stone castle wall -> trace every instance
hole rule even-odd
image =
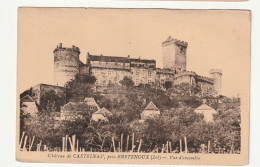
[[[72,48],[63,48],[61,43],[54,51],[54,79],[55,85],[62,86],[64,86],[66,82],[67,82],[70,80],[75,78],[75,75],[79,73],[79,64],[80,66],[79,56],[80,52],[78,47],[72,46]]]
[[[208,90],[213,89],[218,95],[221,91],[222,71],[218,70],[211,70],[210,73],[212,78],[203,77],[198,75],[194,72],[190,71],[186,71],[186,52],[188,43],[183,41],[177,40],[170,37],[162,43],[163,53],[163,69],[156,68],[156,60],[138,59],[134,59],[129,57],[119,57],[98,55],[90,55],[88,52],[87,59],[87,64],[80,62],[79,57],[80,52],[78,48],[74,46],[71,48],[63,48],[61,44],[54,50],[54,62],[55,66],[54,70],[55,80],[55,84],[62,86],[68,81],[74,78],[77,73],[86,73],[95,76],[97,80],[96,84],[100,86],[105,86],[110,83],[115,84],[120,84],[120,81],[126,76],[131,77],[134,82],[134,86],[138,86],[140,84],[155,84],[161,86],[163,86],[166,81],[171,81],[175,85],[183,83],[188,83],[192,85],[196,83],[201,86],[202,91],[206,92]]]
[[[43,95],[47,92],[52,90],[55,91],[56,94],[61,96],[63,100],[64,105],[66,101],[66,95],[65,88],[63,87],[51,85],[45,84],[39,84],[32,87],[32,94],[30,95],[35,102],[39,105],[41,105]]]

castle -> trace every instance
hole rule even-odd
[[[95,76],[97,80],[96,83],[97,86],[105,86],[111,83],[116,84],[120,84],[120,81],[126,76],[132,78],[135,86],[142,84],[154,84],[158,86],[163,86],[167,80],[176,85],[183,83],[188,83],[191,85],[197,84],[201,87],[202,93],[211,90],[216,95],[221,94],[222,72],[220,69],[212,69],[208,72],[211,74],[211,78],[201,76],[192,71],[186,71],[187,54],[186,53],[188,43],[183,41],[177,40],[169,36],[162,44],[163,68],[156,68],[156,61],[154,60],[127,57],[122,57],[98,55],[87,54],[87,60],[85,64],[79,60],[80,50],[78,47],[73,46],[70,48],[63,47],[61,42],[53,52],[54,54],[54,77],[55,85],[63,87],[67,82],[74,78],[76,74],[80,73],[89,74]]]

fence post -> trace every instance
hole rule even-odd
[[[64,151],[67,152],[68,150],[67,141],[68,143],[68,135],[66,135],[65,138],[65,146]]]
[[[128,134],[127,139],[126,152],[128,152],[129,139],[129,135]]]
[[[77,138],[77,145],[76,148],[77,146],[76,151],[77,153],[79,150],[79,140]]]
[[[73,150],[73,145],[72,141],[70,137],[68,137],[71,149],[72,152]]]
[[[170,152],[171,154],[172,150],[171,141],[170,143],[169,141]]]
[[[27,141],[28,136],[26,134],[23,147],[23,151],[26,151],[26,147]]]
[[[161,151],[161,153],[164,153],[164,143]]]
[[[187,144],[187,139],[188,138],[184,137],[185,149],[185,153],[189,152],[188,151]]]
[[[65,152],[65,137],[62,137],[62,152]]]
[[[138,149],[138,154],[140,151],[141,146],[142,142],[142,139],[140,139],[140,141]]]
[[[182,153],[182,140],[180,140],[180,153]]]
[[[132,139],[132,152],[134,152],[134,145],[135,147],[134,142],[134,134],[133,132]]]
[[[22,134],[22,136],[19,143],[20,149],[22,144],[22,143],[25,133],[24,131]]]
[[[167,140],[166,145],[166,151],[168,154],[169,150],[168,152],[169,148],[169,142]]]
[[[112,140],[114,152],[116,152],[114,139],[112,136]]]
[[[123,134],[121,134],[121,152],[123,152]]]
[[[34,142],[35,136],[33,136],[31,143],[29,146],[29,151],[31,151],[32,147]]]
[[[208,141],[208,153],[210,153],[210,141]]]

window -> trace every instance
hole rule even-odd
[[[136,73],[136,75],[139,75],[139,70],[137,70]]]
[[[148,77],[151,78],[151,71],[148,71]]]

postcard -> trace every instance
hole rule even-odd
[[[28,162],[58,163],[131,164],[206,165],[248,165],[249,125],[250,46],[251,12],[246,10],[189,10],[155,9],[56,8],[32,8],[20,7],[18,11],[17,95],[17,111],[16,156],[17,161]]]

